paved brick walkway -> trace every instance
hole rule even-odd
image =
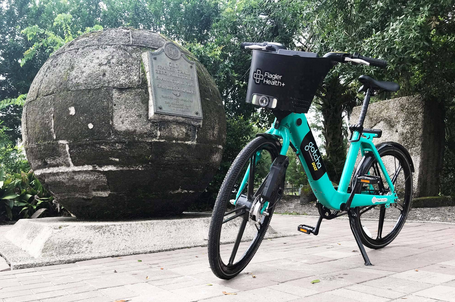
[[[39,301],[45,302],[90,301],[167,301],[171,302],[202,301],[208,302],[223,301],[331,301],[426,301],[455,301],[455,224],[408,222],[399,236],[391,245],[381,250],[367,250],[374,267],[365,267],[349,228],[347,219],[324,221],[319,236],[300,235],[264,241],[256,256],[243,273],[229,281],[220,280],[213,275],[208,265],[206,248],[202,247],[151,254],[93,260],[64,265],[0,272],[0,302]],[[295,229],[299,223],[314,224],[317,217],[276,215],[272,221],[272,226],[277,230]],[[312,284],[315,279],[321,282]]]

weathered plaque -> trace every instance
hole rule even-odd
[[[170,115],[202,119],[202,109],[196,67],[195,63],[188,60],[176,45],[171,42],[167,42],[164,47],[154,52],[148,52],[143,55],[148,82],[150,99],[149,102],[149,118],[153,118],[155,114]]]

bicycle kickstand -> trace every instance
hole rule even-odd
[[[373,265],[370,261],[368,256],[362,243],[358,231],[355,227],[355,221],[357,214],[353,209],[349,209],[348,212],[350,227],[357,244],[359,248],[363,258],[365,262],[365,266],[371,266]]]

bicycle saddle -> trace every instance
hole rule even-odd
[[[361,91],[365,91],[369,88],[373,89],[374,90],[380,89],[388,91],[395,92],[399,90],[400,88],[399,84],[393,82],[381,81],[376,80],[368,76],[364,75],[363,75],[359,77],[359,81],[363,84],[363,87],[359,90]]]

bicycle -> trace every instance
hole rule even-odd
[[[253,51],[246,101],[262,108],[271,109],[276,118],[269,130],[259,135],[244,147],[232,164],[224,179],[214,206],[208,240],[208,256],[212,271],[219,278],[230,279],[239,274],[253,258],[263,239],[271,220],[276,205],[283,195],[286,171],[289,161],[286,155],[290,146],[295,152],[307,175],[309,183],[317,199],[319,218],[315,227],[302,224],[297,227],[300,232],[317,235],[323,219],[333,219],[347,213],[351,230],[366,265],[372,265],[363,245],[373,249],[383,248],[394,240],[403,227],[412,202],[412,176],[414,166],[408,151],[400,144],[393,142],[385,142],[375,146],[372,139],[381,137],[382,131],[378,129],[365,129],[363,125],[370,100],[379,90],[398,92],[399,84],[379,81],[367,76],[360,76],[361,90],[365,95],[358,123],[349,127],[351,133],[349,149],[338,187],[334,187],[329,178],[322,158],[305,115],[308,111],[318,87],[334,65],[349,62],[386,68],[387,61],[346,53],[328,53],[321,58],[313,53],[287,50],[280,44],[267,42],[261,43],[247,43],[240,44],[242,48]],[[398,217],[393,224],[385,219],[387,211]],[[354,167],[360,150],[361,159],[354,172]],[[367,216],[374,216],[373,221]]]

